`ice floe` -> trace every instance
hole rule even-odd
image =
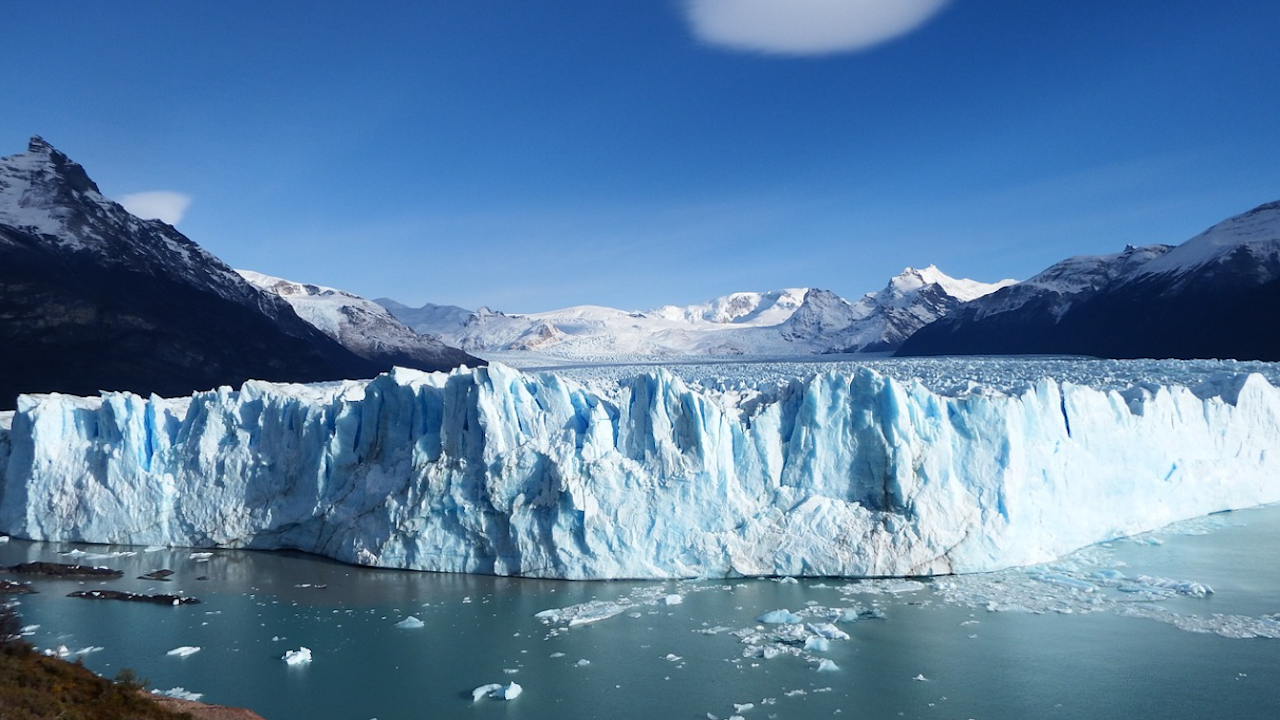
[[[476,688],[472,691],[472,703],[486,698],[502,700],[514,700],[523,692],[523,688],[517,683],[512,683],[505,685],[494,683],[483,685]]]

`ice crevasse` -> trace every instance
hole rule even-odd
[[[1103,390],[1045,379],[1016,392],[946,395],[866,369],[794,380],[746,402],[733,402],[660,369],[622,381],[608,392],[551,374],[530,375],[497,364],[445,374],[398,370],[367,381],[304,386],[255,382],[172,400],[116,392],[89,399],[55,395],[24,396],[0,437],[0,532],[45,541],[302,550],[357,564],[408,569],[562,578],[658,578],[745,575],[893,576],[985,571],[1047,560],[1083,546],[1203,514],[1280,500],[1280,392],[1259,375],[1239,375],[1208,396],[1180,386]]]

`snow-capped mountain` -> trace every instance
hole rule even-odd
[[[262,292],[167,223],[139,219],[105,196],[81,166],[37,136],[30,141],[27,152],[0,159],[0,363],[0,408],[12,407],[17,393],[56,391],[95,395],[100,389],[179,394],[255,378],[285,381],[311,381],[370,376],[385,368],[358,357],[298,317],[289,304],[276,295]]]
[[[357,355],[385,367],[402,366],[425,370],[445,369],[467,364],[473,366],[481,364],[479,360],[445,344],[433,336],[422,335],[410,329],[377,303],[344,291],[312,284],[300,283],[248,270],[236,270],[242,277],[260,289],[276,295],[286,301],[301,318]]]
[[[827,290],[798,288],[764,292],[738,292],[693,306],[665,306],[644,313],[597,306],[580,306],[542,313],[506,314],[485,308],[463,315],[460,309],[430,305],[416,310],[385,299],[377,301],[416,331],[439,336],[446,342],[481,355],[500,354],[509,362],[520,362],[510,354],[531,352],[545,358],[584,360],[736,356],[789,356],[820,353],[891,351],[915,330],[969,299],[1011,284],[1013,280],[992,284],[952,279],[933,266],[920,270],[908,268],[879,292],[869,293],[854,304]]]
[[[892,351],[917,330],[952,311],[963,303],[1017,283],[1008,279],[993,283],[951,278],[932,265],[922,269],[907,268],[878,292],[869,293],[851,305],[829,293],[813,292],[806,300],[806,305],[791,318],[784,332],[793,337],[821,337],[831,346],[826,352],[847,353]]]
[[[898,351],[903,355],[1052,353],[1123,357],[1280,359],[1280,337],[1270,330],[1280,322],[1280,201],[1225,220],[1180,245],[1129,247],[1119,254],[1073,257],[1054,265],[1029,280],[974,301],[916,333]]]

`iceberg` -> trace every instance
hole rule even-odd
[[[397,369],[371,380],[302,385],[251,382],[175,399],[106,392],[99,398],[24,395],[0,431],[0,532],[32,540],[205,548],[297,549],[367,566],[567,579],[759,576],[898,577],[985,571],[1046,562],[1081,547],[1204,514],[1280,501],[1280,392],[1260,374],[1243,372],[1187,386],[1138,381],[1118,389],[1039,377],[1016,387],[948,392],[862,367],[801,377],[735,395],[693,384],[662,368],[598,385],[553,374],[527,374],[497,364],[445,374]]]

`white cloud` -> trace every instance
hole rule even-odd
[[[738,50],[790,55],[817,55],[861,50],[903,35],[922,25],[944,8],[952,0],[685,0],[686,15],[696,36],[706,43]]]
[[[130,213],[142,219],[158,219],[171,225],[177,225],[182,219],[192,200],[188,195],[171,191],[151,191],[131,194],[123,196],[119,202]]]

